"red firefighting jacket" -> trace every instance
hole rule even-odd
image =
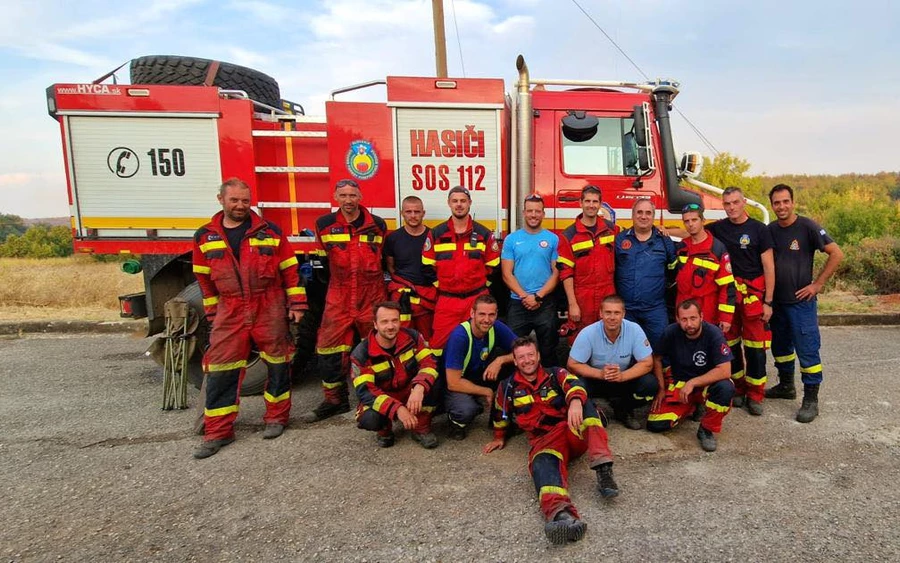
[[[581,221],[583,214],[579,214],[574,223],[563,231],[560,237],[557,266],[560,271],[560,281],[574,277],[574,284],[577,291],[586,288],[600,288],[614,285],[615,257],[615,236],[620,230],[615,224],[599,216],[597,232],[593,234]]]
[[[451,220],[434,227],[430,232],[423,248],[422,262],[427,277],[433,274],[436,280],[435,285],[440,293],[460,297],[467,297],[476,293],[489,285],[488,280],[492,270],[500,264],[499,247],[490,230],[469,218],[467,230],[461,234],[455,233]]]
[[[207,316],[214,315],[220,298],[250,298],[255,294],[284,289],[288,306],[292,310],[307,310],[305,289],[301,284],[297,266],[298,262],[290,245],[277,226],[251,211],[250,218],[251,224],[239,248],[240,260],[236,259],[228,243],[222,223],[223,212],[218,213],[195,233],[192,258],[194,274],[199,284],[203,298],[203,303]]]
[[[583,405],[587,400],[586,390],[580,379],[562,368],[554,367],[547,370],[540,366],[535,382],[531,383],[519,372],[501,382],[497,391],[492,410],[492,420],[495,438],[504,439],[511,421],[525,432],[530,441],[537,439],[554,429],[560,422],[567,421],[568,404],[574,399],[579,398]]]
[[[391,419],[395,419],[397,410],[406,403],[413,386],[421,384],[427,396],[438,376],[434,357],[422,335],[413,329],[400,328],[393,354],[388,353],[378,344],[374,330],[356,347],[351,355],[353,382],[360,403]]]
[[[381,218],[373,215],[365,208],[360,206],[360,212],[363,218],[360,227],[355,227],[347,222],[340,210],[320,217],[316,221],[316,237],[321,247],[316,252],[321,256],[327,256],[330,274],[329,287],[348,286],[359,282],[383,284],[382,255],[382,248],[387,229],[385,221]]]
[[[676,267],[677,303],[693,298],[702,302],[715,293],[717,298],[716,319],[705,319],[711,322],[731,322],[735,310],[736,294],[730,259],[724,244],[707,232],[707,238],[699,244],[693,243],[689,237],[677,244],[676,252],[678,259]],[[705,316],[709,316],[709,311],[704,311]]]

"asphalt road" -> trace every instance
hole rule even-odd
[[[547,545],[533,488],[525,466],[526,440],[519,435],[505,450],[483,457],[479,448],[491,438],[485,424],[463,442],[446,442],[446,424],[436,426],[442,446],[427,452],[403,435],[393,449],[376,449],[371,434],[356,429],[349,415],[307,427],[298,422],[276,441],[261,440],[262,398],[245,398],[237,429],[238,441],[207,461],[192,460],[191,451],[199,439],[189,433],[193,411],[160,411],[161,370],[142,354],[149,341],[120,335],[43,336],[0,340],[0,488],[3,492],[0,561],[338,561],[828,561],[900,561],[900,429],[894,411],[899,400],[900,327],[824,328],[824,378],[819,419],[806,426],[792,420],[799,402],[769,401],[763,418],[752,418],[744,411],[729,414],[715,454],[702,453],[695,440],[696,423],[689,422],[665,437],[629,430],[616,423],[609,428],[621,496],[612,503],[602,502],[594,491],[594,475],[580,459],[572,465],[570,491],[589,528],[582,543],[559,547]],[[319,401],[318,385],[309,380],[295,387],[294,417]]]

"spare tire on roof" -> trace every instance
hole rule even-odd
[[[207,79],[212,63],[217,62],[208,59],[179,56],[144,56],[132,60],[130,65],[131,83],[139,84],[203,85]],[[275,79],[259,71],[225,62],[218,62],[219,66],[211,84],[224,89],[245,91],[251,99],[276,108],[281,108],[281,99],[279,85]]]

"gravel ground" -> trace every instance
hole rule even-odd
[[[525,462],[526,438],[518,436],[502,451],[482,457],[480,447],[491,438],[485,423],[462,442],[447,442],[445,423],[436,425],[442,446],[427,452],[403,435],[392,449],[376,449],[371,434],[355,429],[350,414],[307,427],[298,422],[276,441],[261,440],[262,398],[245,398],[237,428],[238,441],[207,461],[190,458],[198,438],[189,433],[194,411],[160,412],[161,372],[143,353],[149,341],[120,335],[45,336],[0,340],[0,487],[5,493],[0,540],[0,561],[269,561],[563,561],[597,559],[612,561],[820,561],[825,560],[900,561],[897,515],[900,511],[900,428],[892,414],[900,392],[896,370],[900,327],[836,328],[823,329],[825,377],[818,420],[807,426],[792,421],[799,402],[770,401],[758,420],[741,411],[729,414],[715,454],[700,451],[692,422],[663,437],[613,424],[609,430],[621,496],[606,504],[594,493],[594,476],[581,459],[572,464],[570,491],[589,529],[583,542],[563,547],[548,546]],[[305,380],[295,388],[294,417],[319,401],[317,383]]]

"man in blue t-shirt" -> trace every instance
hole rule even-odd
[[[526,196],[524,203],[524,228],[512,233],[505,239],[501,254],[501,267],[503,280],[511,292],[507,318],[510,327],[517,336],[525,336],[534,331],[537,338],[542,364],[546,367],[557,365],[555,350],[558,342],[557,311],[552,294],[557,284],[559,273],[555,265],[557,261],[559,240],[557,235],[541,227],[545,214],[543,200],[538,194]]]
[[[601,320],[586,327],[578,334],[570,352],[567,368],[573,373],[581,377],[585,383],[589,397],[603,397],[610,400],[617,418],[628,428],[638,430],[644,423],[636,412],[639,408],[647,406],[655,397],[658,390],[658,384],[652,372],[652,350],[643,329],[636,323],[625,319],[625,302],[618,294],[605,297],[601,303]]]
[[[676,322],[666,328],[660,340],[659,349],[654,350],[654,373],[660,387],[653,402],[647,425],[650,432],[661,432],[673,428],[685,417],[693,412],[703,413],[697,435],[701,447],[706,451],[715,451],[717,446],[715,434],[720,432],[723,420],[731,408],[735,387],[731,379],[732,352],[720,328],[704,320],[698,301],[688,298],[677,306],[676,313]],[[663,359],[668,360],[670,368],[663,369]]]
[[[482,397],[489,408],[492,403],[497,382],[511,374],[513,358],[511,353],[513,341],[516,337],[509,327],[497,320],[498,308],[496,300],[491,295],[482,295],[475,299],[470,318],[453,329],[444,347],[443,358],[448,390],[446,404],[449,421],[449,438],[460,441],[466,437],[466,428],[485,408],[478,400]]]

